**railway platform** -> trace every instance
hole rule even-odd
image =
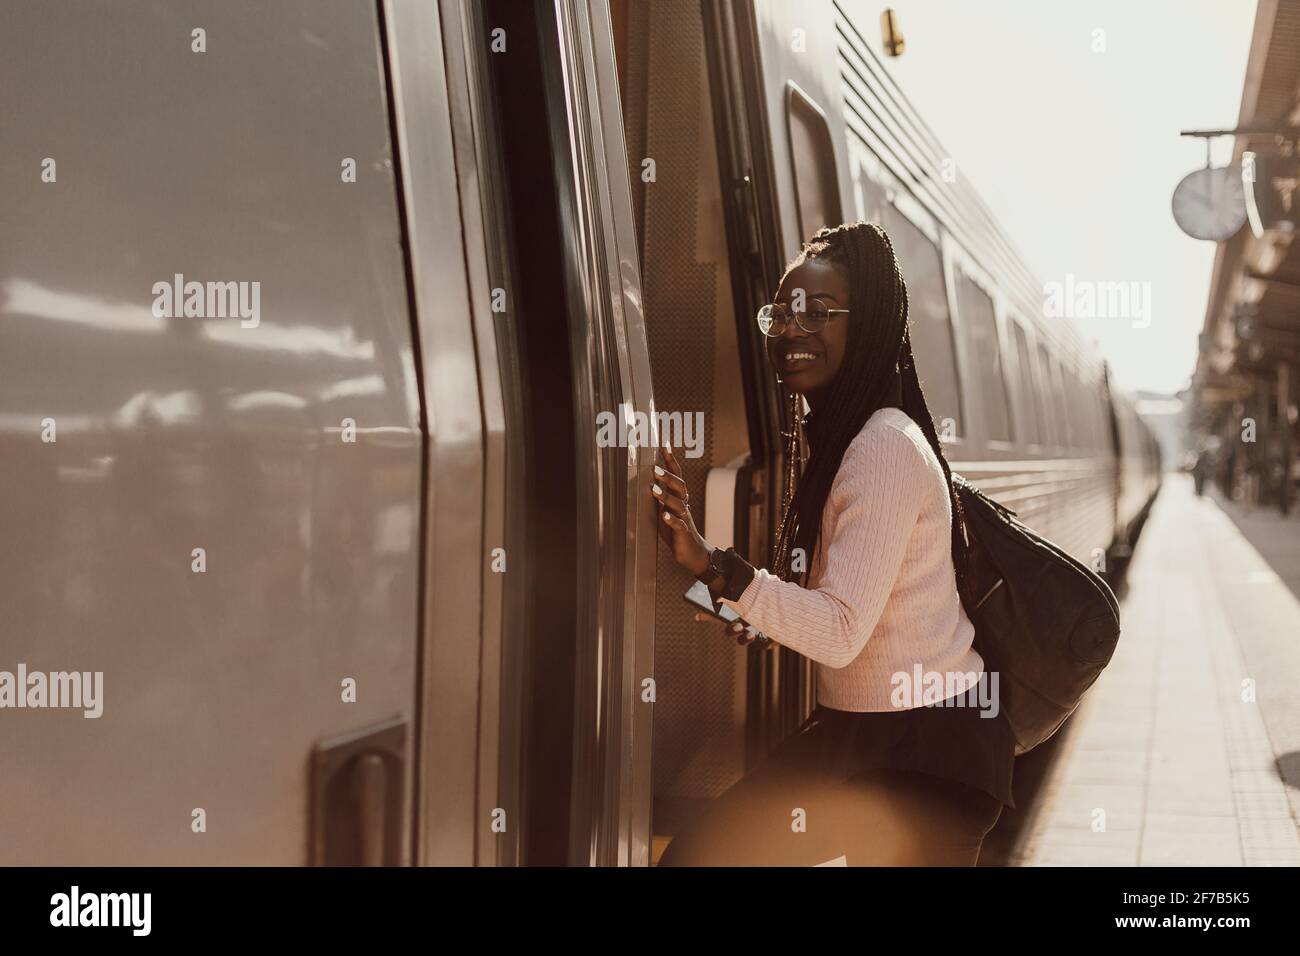
[[[1019,843],[1007,862],[1022,865],[1300,865],[1300,517],[1236,505],[1211,489],[1198,499],[1188,475],[1169,473],[1132,557],[1123,604],[1123,631],[1114,658],[1072,720]]]

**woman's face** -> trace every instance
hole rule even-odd
[[[821,391],[833,381],[843,363],[847,348],[848,314],[832,312],[829,320],[819,333],[808,333],[794,321],[789,321],[782,335],[765,340],[768,356],[784,382],[792,391],[805,395]],[[850,308],[848,279],[842,268],[834,264],[817,260],[807,260],[789,271],[782,280],[775,301],[791,312],[797,304],[797,290],[802,290],[805,301],[819,298],[831,310]]]

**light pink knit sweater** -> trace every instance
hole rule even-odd
[[[737,601],[723,601],[768,637],[817,662],[818,703],[831,708],[850,711],[886,711],[899,709],[891,700],[896,675],[941,674],[963,692],[983,671],[983,661],[972,647],[974,629],[961,604],[955,584],[951,540],[951,503],[940,464],[919,426],[902,410],[889,406],[874,413],[846,451],[826,501],[819,542],[806,589],[760,569]]]

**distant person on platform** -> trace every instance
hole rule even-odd
[[[1197,456],[1196,461],[1192,469],[1196,496],[1203,496],[1206,479],[1213,469],[1213,457],[1209,449],[1202,449]]]

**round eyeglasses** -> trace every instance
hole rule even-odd
[[[784,334],[792,317],[799,328],[810,334],[815,334],[824,329],[833,314],[847,313],[851,310],[830,308],[820,298],[807,299],[806,308],[801,311],[790,310],[778,303],[768,304],[761,307],[756,316],[757,323],[763,335],[770,337],[778,337]]]

